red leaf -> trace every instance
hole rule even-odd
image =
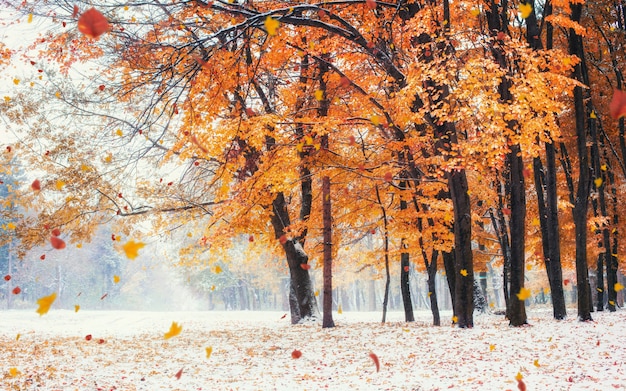
[[[89,341],[92,339],[92,335],[90,334],[89,334],[85,336],[85,338],[88,342]]]
[[[19,287],[15,287],[12,291],[13,294],[17,295],[21,293],[21,288]]]
[[[176,374],[176,376],[175,374],[176,379],[180,379],[182,375],[183,371],[184,368],[181,368]]]
[[[404,266],[404,270],[405,272],[409,272],[409,266]]]
[[[112,233],[111,238],[113,241],[116,241],[116,237],[114,233],[113,235]]]
[[[567,285],[569,284],[570,280],[568,279],[564,279],[563,281],[564,285],[568,286]]]
[[[98,11],[94,8],[91,8],[83,13],[78,20],[78,27],[79,31],[88,37],[96,39],[101,35],[109,30],[110,26],[106,18]]]
[[[105,342],[105,340],[103,339],[99,339],[98,342],[98,344],[104,344]]]
[[[79,9],[77,5],[74,5],[73,8],[72,18],[74,18],[78,15],[79,11]]]
[[[254,236],[252,235],[250,235],[248,239],[249,242],[254,242]]]
[[[384,180],[387,182],[391,182],[393,178],[393,176],[391,172],[386,172],[384,176]]]
[[[52,230],[51,234],[56,237],[60,236],[61,232],[60,233],[60,229],[56,228]]]
[[[280,319],[284,319],[287,315],[288,314],[284,314],[283,317],[282,315]]]
[[[370,232],[372,235],[376,233],[376,229],[371,229]]]
[[[374,9],[377,7],[376,1],[374,0],[366,0],[365,3],[367,7],[368,8],[373,10]]]
[[[40,179],[36,179],[32,182],[31,187],[32,189],[36,191],[42,190],[41,189],[41,184],[39,180]]]
[[[372,352],[370,352],[369,355],[369,357],[373,360],[376,367],[376,371],[379,372],[380,368],[380,365],[379,360],[376,354]]]
[[[97,88],[101,91],[104,91],[105,87],[105,85],[101,85]]]
[[[509,215],[511,214],[511,210],[508,208],[502,208],[502,211],[504,215]]]
[[[352,83],[348,77],[342,76],[340,79],[340,86],[345,88],[349,87]]]
[[[610,114],[614,119],[618,119],[626,116],[626,92],[615,88],[612,100],[611,100],[609,108]]]
[[[291,355],[293,359],[297,359],[301,357],[302,356],[302,352],[296,349],[294,349],[291,354]]]
[[[43,254],[40,256],[40,260],[43,260],[41,261],[45,260],[46,256],[47,255]]]
[[[521,391],[526,391],[526,386],[522,379],[517,379],[518,383],[518,389]]]
[[[287,236],[284,234],[280,236],[279,239],[280,244],[283,245],[287,242]]]
[[[311,268],[310,264],[302,263],[301,262],[300,267],[304,270],[309,270]]]
[[[66,246],[65,242],[61,239],[55,236],[51,236],[50,238],[50,242],[53,248],[58,249],[64,249]]]
[[[257,115],[255,111],[254,110],[250,108],[246,108],[245,112],[248,117],[252,117]]]
[[[4,278],[5,281],[9,281],[11,280],[11,276],[9,275],[5,275]]]
[[[356,141],[355,137],[351,135],[350,137],[349,135],[349,145],[351,146],[355,145]]]

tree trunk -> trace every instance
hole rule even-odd
[[[412,322],[415,320],[413,310],[411,296],[410,291],[409,278],[410,274],[409,253],[403,252],[401,255],[401,266],[400,277],[401,292],[406,322]]]
[[[290,274],[290,295],[289,300],[292,325],[302,321],[316,319],[320,316],[312,284],[308,270],[306,270],[300,265],[308,263],[308,256],[304,250],[299,240],[295,238],[289,239],[285,237],[285,229],[290,223],[286,202],[282,192],[277,194],[273,202],[273,213],[271,219],[276,238],[280,240],[286,256]]]
[[[330,180],[329,176],[323,176],[322,181],[323,213],[323,238],[324,242],[323,251],[323,290],[324,294],[323,301],[323,317],[322,328],[330,328],[335,326],[332,315],[332,219],[331,215]]]
[[[586,126],[585,120],[588,114],[585,109],[583,91],[583,87],[577,86],[574,90],[574,98],[577,144],[577,150],[579,158],[579,180],[576,195],[574,210],[573,209],[576,237],[576,271],[578,290],[578,318],[582,321],[591,321],[591,300],[587,261],[587,219],[589,190],[590,186]],[[582,69],[585,63],[582,37],[570,28],[569,35],[569,41],[570,53],[578,56],[582,61],[575,66],[574,77],[581,82],[587,85],[586,69]],[[572,13],[571,20],[581,22],[582,4],[571,4]]]
[[[449,252],[443,251],[442,255],[448,288],[450,293],[450,299],[452,303],[453,315],[453,319],[457,319],[458,317],[455,312],[455,288],[456,284],[455,263],[455,254],[453,250]]]
[[[433,317],[433,326],[440,326],[441,322],[437,298],[436,287],[437,265],[438,251],[434,250],[433,251],[430,262],[427,267],[428,281],[427,279],[428,287],[428,293],[430,300],[430,304],[431,310]]]

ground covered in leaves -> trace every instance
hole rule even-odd
[[[594,322],[581,323],[576,320],[575,311],[570,309],[570,319],[560,322],[553,321],[548,311],[529,311],[529,327],[511,328],[501,316],[483,315],[476,317],[476,328],[469,330],[431,326],[429,313],[419,313],[415,323],[404,323],[402,313],[391,313],[387,324],[380,324],[380,313],[344,313],[335,315],[336,329],[322,329],[319,324],[291,325],[287,315],[277,312],[194,312],[52,311],[41,317],[34,311],[0,311],[0,390],[322,390],[518,390],[524,387],[529,390],[626,390],[625,311],[594,314]],[[378,358],[380,368],[378,372],[374,358]]]

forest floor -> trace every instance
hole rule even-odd
[[[334,315],[337,327],[323,330],[319,324],[290,325],[289,316],[281,312],[177,312],[71,311],[53,310],[41,317],[33,311],[0,311],[0,390],[185,390],[445,390],[546,390],[626,390],[626,311],[593,313],[594,322],[577,322],[574,308],[569,310],[569,319],[560,322],[554,321],[549,310],[528,311],[529,327],[511,328],[502,316],[477,315],[474,329],[459,329],[448,326],[432,327],[429,312],[418,312],[416,322],[404,323],[402,313],[390,313],[386,324],[380,324],[381,313],[348,312]],[[166,340],[163,335],[169,331],[173,321],[182,327],[180,334]],[[380,368],[378,372],[371,352],[379,359]],[[301,352],[300,358],[294,358],[294,349]]]

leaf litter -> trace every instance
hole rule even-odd
[[[75,311],[55,310],[42,317],[32,311],[0,311],[0,388],[10,390],[37,389],[120,390],[306,390],[332,389],[369,390],[519,390],[522,383],[529,389],[574,390],[626,390],[626,352],[621,346],[626,312],[594,313],[594,322],[578,322],[570,308],[570,318],[559,322],[552,320],[550,311],[529,311],[530,327],[511,328],[502,316],[477,315],[475,329],[463,330],[447,326],[433,327],[428,312],[417,312],[417,322],[403,323],[403,313],[390,312],[386,325],[379,322],[380,314],[347,312],[335,316],[337,328],[323,329],[317,323],[293,325],[278,312],[175,312]],[[162,330],[171,329],[172,315],[185,327],[185,333],[164,341]],[[102,344],[86,340],[85,335],[97,335]],[[295,350],[302,353],[297,360],[292,354]],[[444,312],[441,318],[450,319],[452,315]]]

